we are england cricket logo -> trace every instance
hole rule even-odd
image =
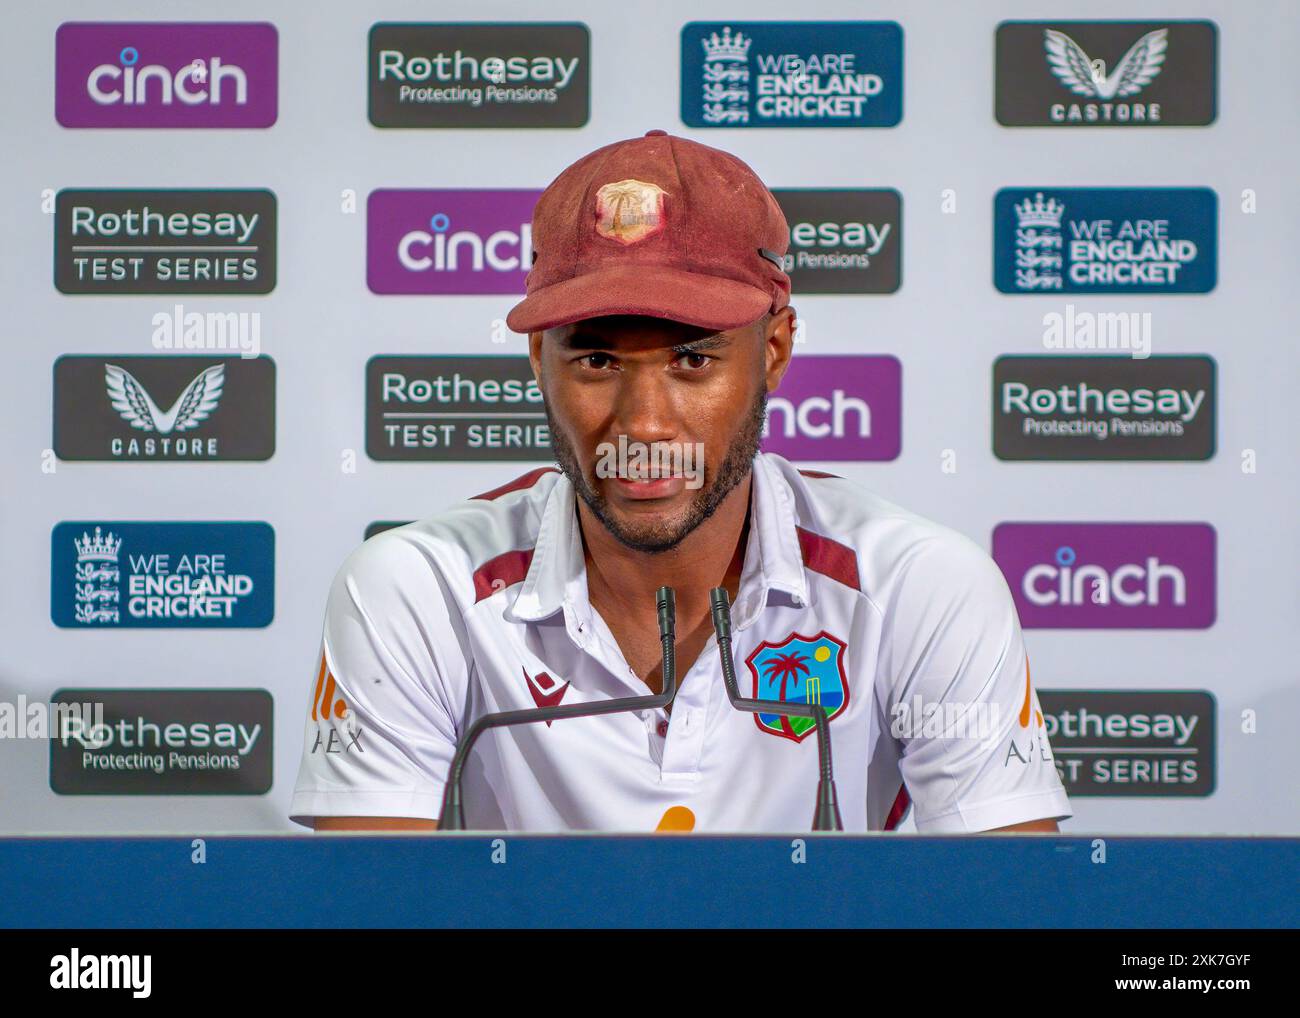
[[[60,523],[53,528],[51,543],[51,618],[61,628],[252,628],[269,625],[274,609],[274,532],[268,523],[256,522],[149,523],[93,521]]]
[[[1206,293],[1215,287],[1217,276],[1217,196],[1209,188],[1004,188],[996,194],[994,205],[994,283],[1002,293]]]
[[[681,32],[681,118],[689,127],[888,127],[898,125],[902,115],[902,28],[895,22],[691,22]]]
[[[996,34],[996,116],[1003,126],[1203,126],[1215,120],[1217,99],[1217,28],[1210,21],[1141,22],[1004,22]]]

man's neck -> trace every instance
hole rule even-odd
[[[752,470],[725,498],[713,515],[672,549],[654,554],[630,549],[617,540],[579,498],[577,506],[587,572],[589,601],[603,609],[602,614],[614,612],[626,617],[653,614],[656,593],[660,586],[674,587],[677,615],[686,623],[708,614],[710,589],[723,585],[733,601],[738,589],[750,527],[749,510],[753,478]]]

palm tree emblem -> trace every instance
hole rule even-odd
[[[604,184],[596,192],[596,229],[599,234],[624,244],[631,244],[659,232],[664,227],[663,212],[663,189],[655,184],[630,178]]]
[[[807,663],[807,658],[797,652],[776,655],[763,666],[768,678],[774,682],[779,677],[778,699],[783,701],[787,699],[786,694],[788,682],[792,679],[798,684],[800,672],[808,676],[810,672]]]

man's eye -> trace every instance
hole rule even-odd
[[[610,357],[604,353],[594,353],[578,359],[579,363],[585,366],[598,370],[608,366],[612,361]]]
[[[688,352],[682,354],[679,359],[685,366],[693,370],[700,370],[712,359],[703,354],[695,352]]]

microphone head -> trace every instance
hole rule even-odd
[[[731,623],[728,594],[724,587],[715,587],[710,592],[710,605],[714,628],[720,639],[729,639]]]
[[[675,632],[675,595],[673,587],[663,586],[658,589],[656,597],[659,627],[662,635]]]

